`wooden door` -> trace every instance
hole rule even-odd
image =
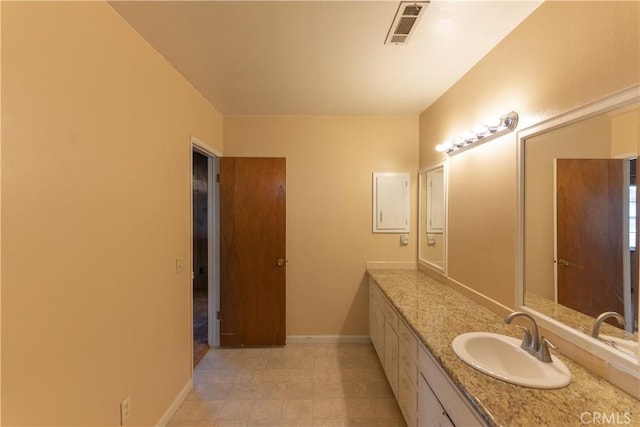
[[[220,162],[220,322],[220,346],[259,346],[284,345],[286,336],[285,325],[286,306],[285,301],[286,273],[286,158],[241,158],[221,157]]]
[[[557,256],[556,260],[558,303],[594,317],[606,311],[624,312],[623,283],[623,256],[627,253],[623,243],[624,193],[623,160],[611,159],[558,159],[556,164],[557,230]]]

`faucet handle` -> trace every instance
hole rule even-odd
[[[521,347],[525,349],[529,348],[533,348],[535,347],[535,343],[533,343],[533,341],[532,337],[528,328],[522,325],[516,324],[514,324],[515,327],[523,331],[524,331],[524,336],[523,338]]]
[[[558,350],[558,347],[556,346],[546,338],[542,337],[539,344],[537,354],[538,359],[544,362],[549,363],[553,362],[550,354],[549,347],[555,350]]]

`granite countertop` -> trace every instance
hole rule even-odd
[[[423,344],[440,364],[470,403],[475,407],[489,426],[582,426],[581,415],[586,424],[593,424],[592,414],[604,414],[608,417],[616,417],[622,425],[640,425],[640,402],[604,380],[592,374],[569,359],[554,352],[554,356],[562,360],[571,371],[572,383],[564,388],[553,390],[532,389],[510,384],[485,375],[462,362],[452,350],[451,343],[456,336],[463,333],[478,331],[491,332],[521,338],[521,332],[512,326],[504,324],[503,319],[449,287],[440,283],[417,270],[369,270],[368,274],[378,285]]]

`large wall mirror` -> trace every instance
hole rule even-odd
[[[419,171],[419,250],[418,259],[420,263],[446,275],[446,245],[447,171],[445,163]]]
[[[518,132],[520,221],[519,304],[561,326],[564,336],[571,334],[588,349],[597,348],[599,353],[633,361],[637,366],[640,355],[638,341],[638,307],[640,303],[638,284],[638,230],[636,173],[640,130],[639,89],[635,87],[590,105]],[[614,311],[620,316],[600,315]],[[605,320],[601,323],[595,321],[600,317]]]

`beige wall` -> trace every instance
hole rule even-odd
[[[293,116],[271,117],[225,116],[224,121],[225,156],[287,157],[287,319],[287,335],[368,335],[368,291],[364,277],[366,261],[416,261],[416,230],[417,194],[418,116],[380,117],[313,117]],[[372,234],[372,172],[411,172],[413,189],[410,245],[402,247],[398,234]]]
[[[191,349],[190,278],[187,273],[175,275],[175,258],[190,259],[190,133],[218,149],[222,149],[222,116],[105,3],[80,2],[58,3],[2,2],[2,403],[2,425],[119,425],[119,403],[129,394],[133,402],[129,425],[153,425],[191,377]]]
[[[546,2],[540,7],[435,103],[420,116],[420,168],[428,167],[447,157],[434,151],[435,145],[453,137],[490,117],[514,110],[520,114],[520,129],[546,118],[556,115],[637,83],[640,75],[638,16],[640,12],[638,2]],[[513,306],[515,298],[516,226],[516,132],[453,157],[450,162],[449,195],[449,232],[448,271],[450,277],[474,290],[507,306]]]
[[[638,154],[638,148],[640,145],[640,109],[637,105],[630,110],[611,115],[611,142],[612,140],[611,153],[611,157],[624,157],[633,154]]]

